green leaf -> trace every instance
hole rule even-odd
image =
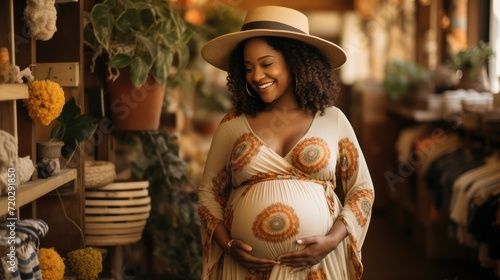
[[[150,62],[146,61],[140,57],[135,57],[132,61],[130,65],[131,70],[130,73],[131,81],[133,85],[137,88],[139,88],[145,83],[150,70],[152,65]]]
[[[76,102],[74,98],[72,98],[64,104],[63,109],[61,113],[57,119],[60,122],[65,125],[67,125],[72,119],[81,114],[81,110],[80,109],[76,104]]]
[[[122,32],[130,32],[131,30],[139,33],[146,32],[154,23],[154,15],[150,9],[142,9],[138,10],[135,8],[131,8],[126,10],[117,18],[116,23],[116,28]]]
[[[60,140],[64,142],[65,144],[62,150],[62,155],[67,159],[69,159],[79,145],[79,143],[90,139],[97,129],[97,119],[88,115],[81,115],[81,110],[76,104],[75,98],[71,98],[64,106],[62,112],[58,118],[59,124],[52,129],[51,134],[51,141]]]
[[[109,67],[114,68],[122,68],[128,66],[132,61],[132,57],[128,55],[124,54],[117,54],[113,56],[108,63]]]
[[[189,47],[186,45],[182,44],[179,46],[178,55],[179,60],[178,65],[178,72],[180,72],[184,69],[185,69],[188,64],[189,60]]]
[[[90,21],[91,21],[96,39],[105,49],[109,48],[110,39],[111,37],[114,20],[113,14],[110,13],[109,7],[103,4],[97,4],[93,7],[93,11],[90,15]]]
[[[172,64],[173,57],[173,53],[166,51],[161,51],[158,56],[151,70],[151,74],[161,85],[165,84],[165,77],[167,77],[170,69],[170,65]]]
[[[150,60],[152,61],[156,59],[158,55],[158,42],[157,42],[152,38],[140,35],[137,35],[138,43],[138,44],[142,44],[145,47],[144,50],[147,50],[146,55],[146,56],[149,55],[149,59],[147,56],[145,60],[151,59]]]
[[[94,117],[87,115],[80,115],[75,118],[67,125],[66,130],[66,135],[74,139],[78,142],[82,142],[90,139],[95,132],[97,127],[96,120]]]

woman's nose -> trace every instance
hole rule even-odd
[[[261,69],[257,68],[254,71],[254,72],[252,77],[253,81],[257,82],[259,81],[265,76],[263,71]]]

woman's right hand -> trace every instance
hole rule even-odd
[[[279,264],[276,260],[261,258],[256,257],[251,254],[252,247],[241,240],[235,239],[232,243],[231,247],[229,248],[229,252],[230,256],[243,266],[253,273],[256,272],[261,272],[270,271],[274,265]]]

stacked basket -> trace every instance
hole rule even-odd
[[[85,207],[86,221],[85,226],[86,244],[94,246],[114,246],[135,243],[141,239],[142,233],[151,210],[151,200],[148,191],[149,181],[138,181],[136,182],[114,182],[98,188],[87,189],[85,196]]]

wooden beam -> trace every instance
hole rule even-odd
[[[208,0],[204,6],[207,8],[221,7],[232,8],[240,10],[247,10],[254,7],[268,5],[272,5],[283,6],[293,8],[302,11],[328,10],[341,11],[353,10],[353,1],[351,0],[279,0]]]

